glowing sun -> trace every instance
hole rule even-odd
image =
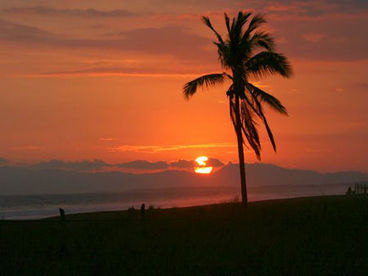
[[[210,174],[212,172],[213,168],[214,167],[208,167],[206,163],[207,163],[208,159],[208,157],[204,156],[199,156],[195,161],[198,165],[198,166],[194,168],[195,173],[202,174]]]

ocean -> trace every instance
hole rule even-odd
[[[240,188],[232,187],[177,187],[175,188],[166,188],[154,189],[134,190],[117,193],[95,193],[73,194],[54,194],[32,195],[0,195],[0,219],[14,220],[25,219],[36,219],[57,216],[59,213],[59,208],[63,208],[67,214],[103,211],[125,210],[131,207],[138,208],[143,202],[147,207],[162,208],[181,207],[239,201],[240,199]],[[327,184],[323,185],[268,186],[256,187],[248,187],[248,194],[249,201],[255,201],[309,196],[332,195],[344,194],[349,186],[349,184]]]

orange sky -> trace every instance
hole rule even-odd
[[[286,1],[228,1],[224,0],[180,1],[159,0],[119,1],[115,0],[101,1],[41,1],[1,0],[0,7],[0,157],[17,161],[102,159],[108,162],[120,162],[141,159],[153,161],[164,160],[193,159],[203,154],[225,161],[237,161],[236,142],[226,102],[225,86],[198,94],[189,101],[184,100],[182,89],[184,83],[203,73],[220,71],[215,49],[211,43],[212,35],[199,19],[201,15],[209,15],[217,27],[223,28],[223,11],[233,12],[242,9],[253,9],[265,13],[270,23],[265,27],[274,33],[278,43],[278,50],[289,56],[296,75],[288,81],[277,77],[260,80],[259,85],[281,99],[290,112],[289,118],[268,112],[277,141],[278,153],[273,153],[265,138],[262,161],[294,168],[306,168],[324,171],[351,170],[368,171],[368,81],[368,41],[364,32],[368,22],[368,4],[365,0],[343,1]],[[247,152],[246,157],[249,162],[256,162],[253,152]]]

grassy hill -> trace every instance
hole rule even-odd
[[[368,274],[368,198],[355,196],[333,196],[269,201],[249,203],[249,207],[245,209],[238,203],[221,204],[208,206],[159,210],[147,210],[143,217],[139,211],[129,211],[80,214],[67,216],[64,224],[57,218],[32,221],[0,221],[0,275],[169,275],[214,274],[218,275],[269,274],[309,274]]]

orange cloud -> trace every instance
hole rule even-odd
[[[109,149],[112,151],[118,151],[122,152],[126,151],[141,152],[153,152],[151,153],[166,151],[173,151],[187,149],[193,149],[200,148],[198,149],[215,148],[230,148],[237,147],[237,145],[229,143],[213,143],[211,144],[202,144],[180,145],[157,145],[153,146],[137,145],[122,145],[115,147]]]

